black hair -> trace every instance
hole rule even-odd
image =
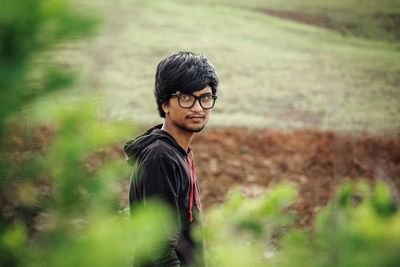
[[[161,61],[158,65],[155,77],[155,88],[154,93],[158,108],[159,113],[162,118],[165,118],[165,113],[162,108],[162,104],[166,102],[170,99],[171,95],[178,91],[187,94],[191,94],[208,86],[210,86],[214,95],[216,93],[219,80],[214,67],[205,56],[195,54],[191,52],[179,52],[169,56]]]

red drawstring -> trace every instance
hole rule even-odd
[[[186,161],[188,168],[190,176],[189,203],[189,217],[191,223],[193,220],[193,211],[192,213],[193,205],[193,199],[197,209],[200,210],[198,195],[196,184],[195,164],[194,161],[193,152],[192,154],[190,149],[188,154],[190,154],[191,155],[192,161],[191,163],[188,156],[186,159]]]

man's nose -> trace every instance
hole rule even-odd
[[[194,104],[191,109],[193,111],[201,112],[203,109],[200,103],[200,99],[196,99],[196,100]]]

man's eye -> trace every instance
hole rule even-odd
[[[211,95],[205,95],[200,98],[204,101],[209,101],[213,98],[212,97]]]
[[[180,97],[182,101],[187,101],[191,100],[191,96],[187,95],[181,95]]]

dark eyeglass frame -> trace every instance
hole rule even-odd
[[[178,99],[178,103],[180,107],[189,109],[193,107],[195,105],[196,101],[198,101],[201,107],[206,110],[211,109],[214,107],[217,97],[217,95],[213,95],[209,93],[204,94],[199,96],[190,95],[186,94],[177,93],[175,94],[171,94],[171,97],[177,97]],[[194,100],[191,106],[187,107],[181,105],[181,98],[183,95],[188,96],[194,97]],[[211,96],[213,99],[212,106],[210,107],[204,107],[201,100],[201,98],[207,96]]]

